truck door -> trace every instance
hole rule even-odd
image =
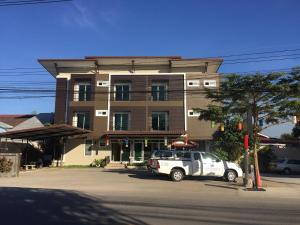
[[[193,155],[192,160],[192,175],[195,176],[200,176],[202,171],[201,161],[201,157],[199,152],[195,152],[191,155]]]
[[[224,172],[224,165],[222,161],[212,154],[210,153],[205,152],[201,153],[202,158],[203,174],[203,175],[210,176],[223,176]]]

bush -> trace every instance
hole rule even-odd
[[[94,159],[94,160],[91,164],[90,166],[93,167],[101,167],[101,166],[103,159]]]
[[[98,168],[100,167],[104,168],[109,162],[107,159],[107,158],[103,159],[94,159],[94,161],[89,165],[92,167],[98,167]]]
[[[1,157],[3,158],[0,158],[0,172],[3,173],[7,173],[11,171],[12,169],[13,162],[12,161],[5,158],[6,157]]]

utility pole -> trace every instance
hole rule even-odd
[[[245,117],[245,118],[244,122],[246,126],[244,126],[246,129],[246,134],[244,137],[244,168],[245,176],[243,182],[245,187],[248,188],[252,182],[250,182],[249,177],[249,137],[252,137],[253,135],[253,131],[252,116],[252,112],[250,106],[249,108]]]

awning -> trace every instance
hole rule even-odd
[[[137,138],[154,137],[161,137],[159,138],[168,137],[172,137],[176,138],[181,135],[185,133],[185,131],[181,130],[174,130],[172,131],[109,131],[105,132],[105,136],[107,136],[111,138],[116,137],[116,138],[123,137],[133,137]]]
[[[180,148],[178,147],[193,148],[200,146],[197,144],[199,143],[197,143],[193,141],[188,140],[187,142],[181,141],[174,141],[171,145],[171,146],[176,148],[176,147]]]
[[[19,130],[6,132],[4,133],[0,133],[0,137],[2,138],[19,139],[26,139],[34,141],[37,140],[41,140],[51,138],[64,137],[87,134],[91,132],[90,130],[86,130],[64,124],[59,124],[61,125],[54,125],[43,127]]]

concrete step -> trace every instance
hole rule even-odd
[[[115,168],[119,169],[120,168],[124,168],[124,164],[119,163],[115,162],[110,162],[105,168],[111,169]]]

